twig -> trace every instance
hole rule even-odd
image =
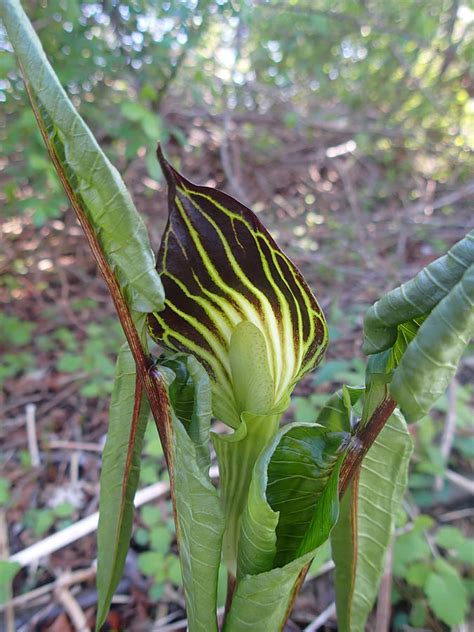
[[[86,569],[82,569],[68,574],[54,581],[39,587],[26,593],[17,596],[10,600],[4,604],[0,604],[0,611],[4,610],[10,605],[17,607],[26,605],[28,606],[32,606],[34,601],[43,597],[54,591],[59,587],[59,583],[66,587],[76,584],[86,582],[93,579],[96,574],[96,567],[93,566]]]
[[[467,491],[470,495],[474,495],[474,481],[463,476],[455,472],[450,470],[446,470],[445,475],[447,479],[457,486],[465,491]]]
[[[6,519],[4,510],[0,508],[0,559],[8,559],[9,553],[8,532]],[[13,604],[10,601],[5,604],[5,632],[15,632],[15,617]],[[11,583],[9,582],[4,587],[7,597],[11,597]]]
[[[175,632],[179,630],[187,630],[187,619],[182,619],[168,625],[163,626],[159,626],[155,625],[152,629],[152,632]],[[217,616],[218,618],[222,617],[224,612],[224,607],[217,609]]]
[[[334,601],[311,623],[305,628],[303,632],[315,632],[321,628],[329,619],[335,616],[336,612],[336,605]]]
[[[93,532],[97,529],[98,523],[99,513],[95,512],[70,526],[57,532],[17,553],[10,557],[10,561],[18,562],[22,566],[26,566],[64,547]],[[160,482],[137,491],[134,502],[135,507],[139,507],[151,501],[166,496],[170,490],[170,486],[168,482]],[[210,471],[211,478],[216,478],[218,473],[217,468],[213,467]]]
[[[225,175],[235,196],[241,200],[246,206],[250,206],[250,202],[246,193],[235,175],[231,160],[229,149],[230,139],[230,114],[226,106],[226,109],[223,116],[222,140],[220,147],[220,156]]]
[[[56,439],[52,439],[43,445],[44,449],[56,450],[60,450],[94,452],[101,454],[103,451],[103,446],[97,443],[62,440]]]
[[[36,428],[36,405],[31,403],[27,404],[25,409],[26,417],[26,425],[28,444],[32,467],[38,467],[40,464],[40,456],[38,446]]]
[[[68,589],[66,585],[62,584],[60,578],[58,586],[55,591],[55,596],[64,608],[75,628],[76,632],[90,632],[85,615],[80,605]]]
[[[441,440],[440,450],[444,465],[446,465],[448,461],[454,439],[456,424],[456,406],[457,384],[456,379],[453,379],[448,388],[447,396],[448,398],[448,410]],[[443,484],[443,476],[437,476],[435,480],[434,489],[437,491],[441,491]]]
[[[79,479],[80,451],[73,451],[70,457],[70,482],[71,486],[77,486]]]
[[[436,517],[439,522],[450,522],[460,520],[474,516],[474,508],[469,508],[456,510],[444,513]]]
[[[388,547],[385,560],[385,567],[380,586],[377,604],[375,625],[375,629],[378,632],[388,632],[390,623],[391,607],[392,570],[393,562],[393,541],[389,547]]]

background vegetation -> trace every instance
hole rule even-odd
[[[332,339],[326,363],[298,389],[290,415],[298,421],[311,421],[329,392],[340,383],[361,384],[364,364],[360,350],[362,314],[371,302],[441,254],[473,225],[474,62],[474,11],[460,0],[427,2],[335,1],[132,1],[26,0],[24,5],[66,90],[125,179],[157,245],[166,217],[165,187],[154,155],[159,138],[179,168],[193,180],[225,189],[256,210],[308,278],[328,316]],[[28,104],[16,61],[0,24],[0,199],[2,206],[0,369],[3,455],[0,485],[0,555],[8,556],[96,511],[97,485],[115,355],[122,339],[107,293],[95,269],[47,154]],[[474,357],[466,357],[456,381],[431,415],[412,428],[416,449],[393,557],[381,590],[392,597],[391,628],[442,630],[469,625],[468,602],[474,591],[473,512],[469,507],[474,449],[472,422]],[[169,502],[165,498],[140,508],[127,568],[109,623],[112,629],[181,630],[183,607]],[[90,569],[95,556],[94,535],[87,536],[21,570],[12,588],[17,597],[78,569]],[[73,629],[74,619],[57,590],[5,609],[6,626],[12,629]],[[334,600],[326,554],[319,559],[299,599],[289,629],[305,629]],[[150,426],[142,468],[142,486],[166,480],[157,433]],[[94,619],[93,569],[67,585],[90,625]],[[11,566],[1,565],[3,599],[10,595]],[[36,429],[36,440],[28,440],[26,416]],[[336,629],[328,611],[325,628]]]

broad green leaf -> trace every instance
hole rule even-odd
[[[303,277],[294,265],[282,252],[253,212],[223,192],[190,183],[167,162],[159,150],[158,156],[169,186],[169,216],[168,225],[159,251],[157,268],[165,288],[166,299],[164,312],[149,315],[148,322],[151,335],[167,347],[193,354],[206,366],[213,385],[213,408],[215,416],[234,428],[239,427],[241,414],[247,410],[242,407],[242,390],[235,394],[233,372],[229,356],[232,335],[241,322],[251,323],[262,333],[265,343],[267,357],[262,366],[263,378],[256,379],[260,387],[263,382],[268,389],[267,363],[270,370],[273,392],[269,409],[280,408],[282,400],[286,402],[296,382],[320,362],[327,344],[327,329],[321,309]],[[247,369],[255,376],[259,369],[258,365]]]
[[[175,355],[165,363],[167,370],[174,364],[173,371],[180,361],[183,365],[176,373],[180,382],[193,385],[193,407],[190,419],[181,420],[173,413],[172,418],[174,435],[172,461],[172,469],[175,483],[177,532],[188,620],[188,631],[193,632],[217,632],[217,590],[224,520],[217,492],[209,477],[210,459],[208,445],[211,414],[211,390],[209,379],[204,370],[194,358]],[[187,400],[190,394],[189,389],[176,389],[170,399],[176,410],[188,409],[187,404],[180,401],[181,394]]]
[[[105,621],[114,592],[122,575],[132,530],[134,513],[133,502],[139,479],[141,450],[150,409],[148,402],[137,379],[135,364],[129,347],[126,343],[121,349],[117,361],[115,382],[110,407],[107,440],[104,448],[100,481],[100,511],[97,537],[98,551],[97,585],[98,599],[97,630],[101,627]]]
[[[298,580],[306,565],[310,563],[314,555],[313,551],[282,567],[254,575],[246,575],[240,579],[237,585],[230,610],[226,619],[223,632],[247,632],[255,630],[270,631],[282,630],[289,613],[288,612]]]
[[[114,592],[121,578],[132,532],[133,520],[133,501],[140,474],[140,457],[143,440],[150,410],[148,402],[137,379],[134,360],[128,345],[124,344],[120,351],[117,361],[115,381],[110,405],[107,438],[102,457],[102,467],[100,478],[99,526],[97,533],[97,583],[98,597],[97,630],[104,624]]]
[[[334,433],[316,425],[299,426],[292,425],[284,430],[273,450],[267,468],[266,498],[273,511],[277,512],[279,516],[276,532],[276,553],[273,565],[280,566],[319,547],[327,538],[338,516],[339,506],[337,485],[339,470],[342,460],[340,456],[347,433]]]
[[[46,57],[41,44],[18,0],[2,0],[0,7],[0,16],[3,20],[8,36],[17,56],[36,118],[49,152],[73,207],[82,211],[93,230],[111,269],[116,276],[128,305],[137,312],[145,313],[162,308],[164,299],[162,285],[154,268],[155,264],[146,229],[119,174],[99,147],[94,137],[69,100]]]
[[[454,375],[462,353],[474,335],[474,265],[470,266],[460,280],[432,311],[422,324],[413,340],[408,346],[394,372],[389,392],[397,402],[409,421],[415,421],[425,415],[437,399],[443,394]]]
[[[239,546],[238,584],[224,630],[230,632],[252,629],[273,630],[281,629],[288,614],[287,610],[299,575],[314,556],[316,550],[328,537],[338,515],[338,475],[342,459],[341,452],[346,434],[329,432],[319,425],[291,424],[278,433],[260,456],[255,464],[246,507],[242,517]]]
[[[353,480],[342,501],[340,517],[332,533],[333,558],[336,565],[336,599],[339,632],[364,632],[366,619],[374,604],[383,570],[386,551],[392,538],[394,522],[407,482],[407,471],[412,445],[403,417],[396,411],[386,424],[365,457],[358,477]]]
[[[427,596],[429,605],[435,615],[449,626],[453,627],[462,623],[469,610],[469,603],[466,589],[460,576],[456,569],[441,558],[435,559],[434,570],[428,577],[425,584],[424,589]]]
[[[390,348],[395,344],[398,334],[398,326],[402,324],[426,315],[454,288],[469,267],[474,264],[474,231],[471,231],[465,238],[453,246],[449,252],[426,267],[413,279],[390,292],[374,304],[368,311],[364,320],[364,340],[363,351],[368,355],[380,352]]]

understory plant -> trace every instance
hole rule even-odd
[[[133,500],[138,485],[143,438],[150,413],[156,422],[168,468],[189,628],[191,632],[262,630],[271,632],[283,629],[298,590],[319,547],[330,538],[334,562],[338,627],[341,632],[363,630],[376,596],[399,504],[404,492],[411,447],[407,424],[424,416],[449,383],[474,330],[474,232],[408,282],[380,299],[365,315],[363,351],[368,355],[365,384],[358,387],[345,386],[331,396],[313,422],[280,425],[296,383],[322,361],[329,340],[325,318],[308,284],[251,210],[221,191],[192,184],[169,164],[159,148],[158,157],[168,185],[169,220],[155,261],[146,229],[123,183],[62,89],[18,0],[3,0],[0,13],[18,60],[37,121],[52,160],[109,289],[127,340],[118,355],[106,446],[103,453],[98,538],[98,630],[103,624],[123,570],[133,526]],[[217,618],[217,581],[221,559],[228,570],[228,596],[223,623]],[[208,475],[214,450],[220,478],[217,484]],[[227,431],[212,431],[212,419],[218,419]],[[157,342],[161,351],[152,355],[149,342]]]

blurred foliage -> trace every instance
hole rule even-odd
[[[414,0],[390,4],[375,0],[362,3],[350,0],[324,1],[172,0],[163,3],[152,0],[81,2],[75,0],[25,0],[24,4],[51,61],[72,100],[122,172],[136,159],[145,160],[151,179],[160,177],[154,157],[155,142],[171,139],[186,145],[186,134],[173,121],[173,114],[219,115],[227,110],[244,121],[241,132],[264,164],[266,156],[282,147],[282,140],[259,123],[266,117],[277,117],[280,129],[297,130],[311,142],[319,129],[346,131],[358,158],[384,167],[386,177],[360,194],[368,210],[403,183],[410,200],[420,196],[418,176],[439,182],[462,181],[469,174],[469,147],[473,142],[474,109],[472,67],[474,36],[474,13],[467,3],[445,0],[427,4]],[[66,202],[51,164],[47,160],[11,49],[0,26],[0,100],[5,104],[0,114],[2,201],[12,213],[28,209],[38,224],[57,214]]]

